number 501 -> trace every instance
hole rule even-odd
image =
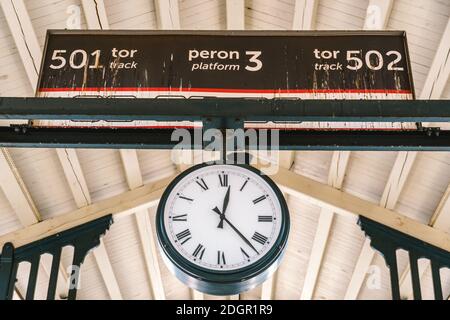
[[[73,51],[68,55],[69,65],[72,69],[80,69],[86,66],[88,62],[88,53],[84,50],[78,49]],[[54,50],[52,56],[52,63],[49,67],[56,70],[65,67],[67,64],[67,50]],[[100,62],[101,50],[97,50],[89,54],[95,58],[94,64],[88,66],[91,69],[102,68]]]

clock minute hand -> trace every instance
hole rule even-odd
[[[223,217],[223,218],[232,229],[241,237],[244,242],[258,254],[260,253],[257,250],[251,243],[236,227],[225,217]],[[212,210],[221,216],[222,218],[222,212],[221,214],[220,210],[216,207]]]
[[[226,209],[227,209],[230,197],[230,186],[228,186],[228,190],[227,191],[224,199],[223,206],[220,218],[220,222],[219,223],[218,228],[222,228],[223,230],[223,223],[225,216]]]

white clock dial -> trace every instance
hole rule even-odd
[[[167,198],[164,210],[164,226],[170,242],[183,258],[200,267],[212,270],[221,270],[225,271],[240,269],[255,263],[267,254],[277,240],[280,233],[283,216],[279,199],[269,184],[256,173],[239,166],[219,165],[201,167],[185,176],[175,185]]]

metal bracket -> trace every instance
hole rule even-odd
[[[100,237],[106,233],[113,221],[112,215],[108,215],[103,217],[36,241],[14,249],[13,243],[6,243],[3,247],[0,257],[0,300],[11,300],[15,285],[19,263],[26,261],[31,263],[31,269],[29,279],[27,285],[26,299],[30,300],[34,299],[38,268],[41,255],[47,253],[53,256],[47,295],[47,300],[53,300],[55,297],[58,274],[62,248],[66,246],[74,246],[74,254],[72,264],[71,284],[69,288],[68,299],[73,301],[76,297],[78,279],[79,275],[78,271],[88,252],[100,244]]]
[[[404,249],[409,253],[414,299],[418,300],[422,299],[421,294],[420,278],[418,270],[418,260],[422,258],[430,259],[431,265],[435,300],[443,300],[443,295],[440,274],[440,269],[445,267],[450,268],[450,253],[442,249],[422,241],[418,239],[386,226],[364,217],[360,216],[358,223],[366,235],[370,239],[372,247],[383,255],[386,263],[390,270],[392,297],[395,300],[401,300],[397,258],[396,253],[398,249]]]

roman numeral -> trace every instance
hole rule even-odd
[[[191,202],[193,201],[193,199],[183,196],[179,195],[180,198]]]
[[[196,183],[205,191],[209,189],[203,178],[199,179],[197,177]]]
[[[180,244],[183,244],[187,242],[187,241],[191,239],[191,234],[189,229],[187,229],[177,234],[176,235],[177,239],[180,241],[184,239],[186,239]]]
[[[172,219],[174,221],[182,221],[186,222],[187,220],[187,214],[185,214],[181,215],[173,216]]]
[[[264,236],[257,232],[256,231],[252,237],[253,240],[263,245],[265,244],[268,239],[268,238]]]
[[[271,222],[273,221],[273,217],[271,216],[258,216],[258,222]]]
[[[243,184],[240,189],[241,192],[245,187],[247,184],[249,180],[249,178],[247,178],[247,179]]]
[[[205,249],[202,244],[199,244],[196,248],[194,252],[193,251],[193,255],[196,259],[199,254],[199,260],[201,260],[203,256]]]
[[[217,250],[217,264],[220,265],[225,265],[226,263],[224,252],[223,252],[219,250],[218,252]]]
[[[244,259],[249,259],[250,257],[245,251],[243,248],[240,248],[242,255],[243,253]]]
[[[253,203],[256,204],[266,199],[266,195],[262,195],[264,196],[260,196],[259,198],[253,200]]]
[[[223,187],[227,187],[228,185],[228,174],[222,173],[223,174],[219,174],[220,185]]]

